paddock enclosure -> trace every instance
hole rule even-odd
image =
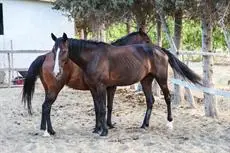
[[[0,0],[0,153],[124,153],[230,153],[230,8],[230,1],[212,1],[208,0],[198,1],[188,1],[184,0],[166,1],[161,0],[149,1],[136,0],[132,1],[100,0],[95,1],[87,0],[82,1],[72,0]],[[64,86],[51,108],[51,121],[56,134],[45,138],[40,128],[42,112],[42,105],[45,99],[45,93],[40,78],[36,82],[34,95],[32,101],[32,116],[28,115],[28,110],[21,100],[23,83],[29,67],[36,57],[52,50],[53,44],[50,34],[60,35],[65,33],[71,38],[100,41],[110,43],[137,29],[141,29],[148,34],[153,43],[167,49],[196,73],[202,77],[204,86],[192,85],[176,75],[169,66],[168,84],[172,98],[173,129],[167,128],[167,107],[161,91],[154,85],[153,92],[155,100],[151,114],[149,127],[145,129],[140,128],[146,111],[146,100],[139,83],[129,86],[118,88],[115,94],[112,118],[115,128],[109,130],[108,136],[102,137],[92,132],[95,126],[95,111],[92,97],[90,91],[79,91]],[[46,115],[45,119],[49,121]]]
[[[66,152],[66,153],[85,152],[150,152],[203,153],[214,153],[218,152],[223,153],[230,153],[230,107],[229,98],[217,97],[219,114],[219,118],[215,119],[204,116],[204,105],[199,94],[193,93],[198,106],[194,109],[189,107],[188,103],[185,103],[179,107],[173,107],[172,112],[174,120],[174,128],[171,132],[166,125],[166,105],[164,101],[163,96],[155,97],[156,100],[154,104],[149,129],[140,129],[146,108],[144,96],[142,92],[136,92],[128,88],[119,88],[116,92],[114,101],[113,120],[116,124],[114,129],[110,129],[109,135],[103,138],[96,134],[91,133],[95,122],[94,108],[91,95],[89,91],[78,91],[65,87],[60,93],[56,101],[53,105],[51,112],[51,119],[57,133],[55,136],[47,137],[42,137],[42,132],[40,132],[41,108],[44,98],[44,91],[39,79],[36,85],[34,98],[32,104],[33,115],[29,116],[27,111],[24,107],[20,100],[22,92],[22,88],[0,88],[0,95],[1,98],[0,103],[1,108],[0,115],[1,125],[0,136],[0,150],[4,153],[12,152],[19,153],[32,152],[30,153],[53,152],[59,153]],[[219,70],[214,77],[222,76],[224,72],[230,74],[229,66],[215,66],[213,70]],[[169,80],[170,88],[172,91],[172,85]]]

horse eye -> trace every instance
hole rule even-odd
[[[62,50],[61,53],[62,55],[67,53],[67,50]]]

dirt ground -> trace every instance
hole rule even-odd
[[[44,98],[44,92],[41,86],[37,86],[32,104],[33,110],[33,116],[29,116],[21,101],[21,88],[0,89],[0,153],[87,153],[91,152],[100,153],[116,153],[127,152],[132,153],[136,152],[141,153],[173,153],[230,153],[230,102],[221,102],[219,115],[219,119],[208,118],[204,116],[204,111],[203,104],[198,103],[196,109],[191,109],[185,104],[177,108],[172,109],[174,121],[174,128],[171,132],[166,126],[166,106],[163,97],[155,97],[156,101],[153,107],[152,115],[150,121],[150,127],[147,129],[138,128],[141,126],[146,108],[144,97],[142,93],[138,93],[125,89],[121,89],[117,90],[114,101],[113,120],[116,128],[109,130],[108,137],[102,137],[92,132],[95,122],[95,118],[92,99],[90,93],[86,91],[79,91],[66,88],[62,90],[52,108],[51,117],[53,125],[56,135],[49,137],[43,137],[39,129],[41,118],[41,108]]]

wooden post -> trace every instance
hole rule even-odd
[[[13,69],[14,68],[13,57],[13,53],[14,52],[10,53],[11,57],[11,68]],[[13,42],[14,41],[10,40],[11,49],[13,52]],[[12,73],[12,78],[14,78],[14,70]]]
[[[166,35],[166,37],[170,45],[170,47],[173,53],[176,54],[178,52],[177,49],[177,48],[172,38],[171,37],[168,27],[167,23],[166,22],[163,10],[160,10],[159,13],[162,24],[162,29]],[[182,99],[181,96],[181,91],[179,87],[179,85],[174,84],[174,93],[173,104],[176,106],[180,104]],[[179,76],[178,75],[174,70],[174,77],[177,78],[179,78],[175,76]]]
[[[10,53],[9,52],[7,53],[8,59],[8,87],[10,87],[11,83],[11,64],[10,57]]]
[[[157,21],[156,25],[157,37],[157,44],[158,46],[162,46],[162,33],[161,22],[159,14],[156,13],[156,23]],[[159,86],[156,80],[154,79],[152,87],[153,94],[154,96],[158,96],[158,98],[161,94],[160,91],[161,91]]]
[[[196,103],[193,96],[191,91],[188,87],[184,87],[185,90],[185,94],[187,98],[186,99],[188,103],[189,103],[191,108],[196,108]],[[189,66],[189,63],[190,59],[188,55],[186,62],[186,65]]]
[[[80,29],[80,39],[84,39],[85,38],[84,33],[84,29]]]

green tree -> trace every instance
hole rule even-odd
[[[83,0],[85,1],[79,0],[56,0],[54,4],[54,8],[66,12],[66,14],[72,17],[77,21],[77,25],[81,25],[86,26],[90,29],[92,30],[94,38],[99,39],[100,34],[101,30],[105,30],[105,26],[106,27],[110,25],[116,21],[118,21],[124,18],[124,17],[127,12],[126,11],[133,1],[131,0],[128,1],[124,0],[96,0],[98,1],[90,0]]]

